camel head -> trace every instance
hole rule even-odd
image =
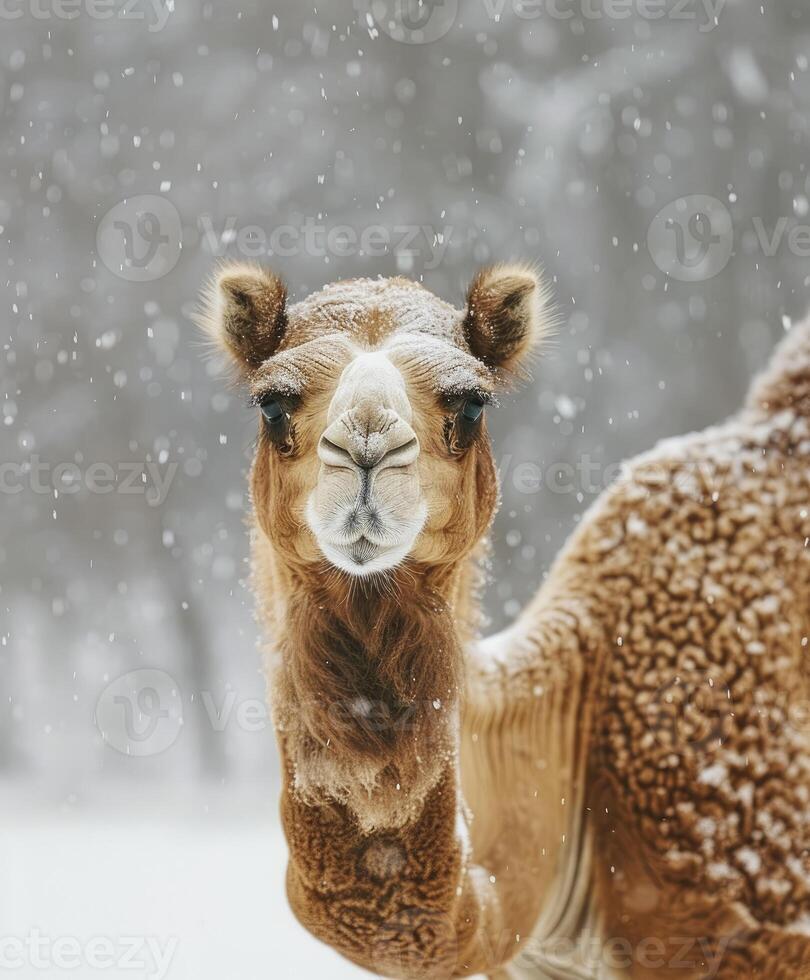
[[[545,293],[534,272],[522,266],[500,266],[480,272],[471,285],[464,310],[455,309],[418,284],[399,278],[337,282],[291,305],[282,282],[267,270],[240,264],[222,268],[207,293],[201,320],[217,347],[226,354],[256,408],[258,431],[252,475],[254,585],[272,643],[269,652],[273,713],[298,794],[311,802],[344,801],[366,828],[401,825],[417,812],[439,777],[452,746],[462,663],[462,636],[470,633],[475,614],[470,598],[473,564],[465,560],[485,533],[497,504],[496,472],[486,427],[486,412],[501,387],[520,374],[548,324]]]
[[[418,284],[401,278],[336,282],[298,303],[288,304],[284,285],[273,273],[255,266],[235,263],[222,269],[208,291],[202,321],[214,341],[229,357],[258,411],[259,433],[251,483],[256,520],[282,558],[298,566],[325,562],[350,576],[363,577],[390,570],[406,561],[433,565],[453,563],[470,551],[491,522],[497,496],[494,464],[486,428],[486,409],[504,383],[518,375],[547,328],[547,294],[532,269],[503,264],[478,273],[469,290],[465,310],[455,309]]]

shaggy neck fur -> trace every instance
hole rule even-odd
[[[254,540],[255,578],[262,612],[273,617],[272,633],[278,638],[270,681],[275,721],[288,783],[282,808],[296,859],[288,880],[290,900],[300,919],[322,939],[321,898],[311,884],[323,880],[319,854],[331,865],[334,834],[363,856],[358,880],[365,888],[400,875],[398,855],[428,848],[450,867],[458,861],[460,899],[470,938],[460,929],[450,945],[451,958],[487,969],[520,952],[530,967],[562,963],[556,953],[549,959],[548,942],[598,928],[590,907],[592,866],[590,832],[584,823],[585,752],[591,727],[590,706],[580,656],[519,667],[516,677],[500,673],[497,649],[487,650],[481,660],[469,650],[476,622],[479,563],[470,556],[440,569],[409,565],[376,582],[353,580],[322,568],[316,572],[284,564],[261,533]],[[363,929],[341,938],[337,948],[363,966],[369,963]],[[391,962],[384,943],[373,966],[385,975],[423,975],[423,967]],[[507,640],[532,651],[537,638],[512,630]],[[473,952],[461,952],[467,942],[484,944]],[[537,762],[538,745],[548,757],[541,768]],[[570,621],[587,618],[572,605]],[[343,804],[348,820],[336,815]]]
[[[279,660],[272,684],[276,721],[283,750],[293,771],[295,788],[308,803],[339,801],[348,805],[366,832],[405,825],[418,815],[425,798],[455,757],[458,740],[458,706],[463,665],[461,641],[454,621],[462,578],[457,569],[430,570],[411,565],[380,581],[358,581],[336,574],[291,575],[292,593],[288,601],[279,646]]]

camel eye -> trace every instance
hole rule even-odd
[[[294,449],[293,426],[290,407],[285,400],[281,400],[268,396],[259,405],[264,422],[263,431],[266,436],[282,456],[292,456]]]
[[[272,426],[277,425],[283,421],[285,417],[285,413],[280,403],[276,400],[269,400],[261,404],[261,411],[266,422]]]
[[[465,420],[470,423],[476,423],[481,417],[484,410],[484,403],[476,398],[468,398],[464,403],[461,410],[461,414]]]

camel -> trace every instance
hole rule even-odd
[[[476,274],[461,310],[405,278],[339,281],[294,304],[273,272],[239,262],[222,268],[206,292],[199,319],[257,408],[258,434],[252,471],[252,578],[264,640],[267,679],[283,774],[281,817],[289,848],[286,895],[297,918],[312,934],[361,967],[390,977],[529,976],[563,978],[810,977],[810,700],[810,321],[793,327],[734,418],[704,432],[665,442],[631,463],[581,520],[531,604],[505,632],[483,639],[479,605],[486,540],[499,495],[486,419],[502,389],[520,380],[549,330],[552,306],[539,274],[523,264],[495,265]]]

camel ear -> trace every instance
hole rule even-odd
[[[286,288],[281,280],[268,270],[255,265],[238,263],[224,266],[204,291],[198,321],[217,348],[226,352],[241,374],[256,369],[275,353],[284,336],[287,324],[286,305]]]
[[[553,324],[549,311],[549,292],[534,269],[523,265],[501,264],[478,271],[469,289],[464,327],[465,337],[473,355],[491,368],[515,373],[549,333]]]

